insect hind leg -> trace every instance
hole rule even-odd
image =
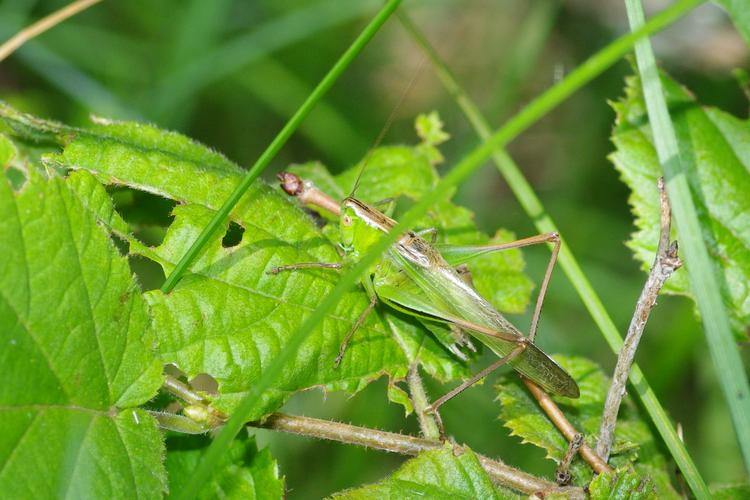
[[[438,410],[442,405],[482,379],[486,377],[500,367],[508,363],[514,359],[524,351],[530,342],[525,338],[520,338],[516,347],[508,354],[502,357],[489,366],[444,395],[431,404],[425,411],[428,413],[436,414]]]

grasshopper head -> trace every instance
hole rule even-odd
[[[345,252],[352,253],[356,256],[363,254],[374,244],[383,233],[388,231],[395,225],[394,221],[375,209],[354,198],[349,197],[343,201],[340,219],[341,245]]]

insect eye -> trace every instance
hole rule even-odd
[[[352,218],[350,216],[346,215],[343,218],[343,224],[346,226],[351,226],[352,222]]]

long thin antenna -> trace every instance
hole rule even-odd
[[[349,196],[353,196],[358,187],[364,171],[374,151],[380,144],[388,131],[391,127],[395,118],[397,112],[400,108],[421,74],[423,68],[427,58],[423,55],[420,60],[416,70],[408,83],[404,88],[398,100],[390,112],[388,117],[362,162],[356,179]]]

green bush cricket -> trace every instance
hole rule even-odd
[[[398,310],[417,317],[428,329],[435,331],[435,324],[447,325],[455,335],[455,339],[471,348],[470,342],[462,340],[460,334],[466,333],[484,344],[500,357],[496,362],[433,403],[430,410],[435,411],[439,406],[503,364],[508,364],[523,376],[550,393],[575,398],[579,397],[579,388],[570,375],[533,343],[543,300],[560,245],[560,238],[555,232],[497,245],[473,246],[434,245],[421,236],[436,232],[427,230],[419,233],[410,231],[401,236],[384,257],[360,282],[370,298],[370,303],[357,320],[342,343],[335,365],[340,363],[351,337],[379,301]],[[528,337],[524,335],[475,290],[464,270],[464,264],[474,257],[491,252],[549,242],[554,243],[552,255],[541,286]],[[385,232],[389,232],[396,222],[385,214],[351,196],[338,203],[306,181],[291,173],[280,173],[279,177],[284,190],[305,204],[325,209],[339,217],[343,261],[334,263],[298,263],[270,269],[271,274],[299,269],[319,268],[338,269],[356,261]],[[455,346],[445,345],[453,352],[459,354]]]

